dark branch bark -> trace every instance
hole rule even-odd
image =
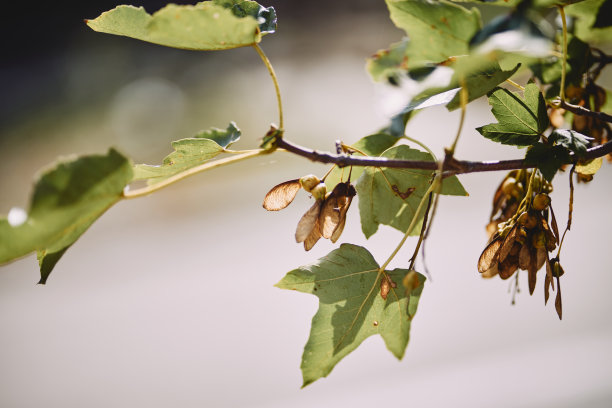
[[[382,157],[369,157],[353,156],[342,154],[333,154],[325,152],[319,152],[296,145],[286,140],[279,138],[276,143],[278,148],[282,148],[292,153],[309,159],[313,161],[322,163],[335,164],[341,167],[350,166],[364,166],[394,168],[420,169],[433,171],[438,170],[438,163],[430,161],[395,160]],[[461,174],[479,172],[521,169],[535,167],[527,163],[522,159],[498,161],[489,161],[481,162],[457,160],[451,157],[450,160],[445,160],[443,171],[449,174]],[[589,160],[612,153],[612,141],[605,144],[588,149],[584,159]],[[572,153],[571,157],[573,162],[574,155]]]
[[[571,104],[565,101],[559,101],[558,106],[577,115],[587,116],[599,119],[612,124],[612,116],[603,112],[592,111],[581,106]]]

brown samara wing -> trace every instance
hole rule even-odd
[[[318,199],[303,216],[298,223],[295,235],[296,242],[303,242],[308,238],[312,231],[318,223],[318,218],[321,210],[322,202]]]
[[[290,180],[279,184],[273,187],[266,195],[263,202],[263,207],[269,211],[277,211],[285,208],[293,201],[301,186],[298,178],[294,180]]]
[[[499,263],[498,267],[498,271],[500,278],[505,279],[503,280],[510,278],[518,269],[518,255],[509,255],[504,261]]]
[[[528,275],[528,283],[530,295],[533,295],[535,288],[537,280],[538,262],[536,250],[530,249],[531,256],[529,260],[528,269],[527,267]]]
[[[334,233],[340,226],[344,227],[344,222],[347,212],[352,200],[356,193],[354,187],[348,182],[338,183],[323,203],[319,217],[319,222],[322,236],[327,239],[333,237]],[[339,239],[339,234],[336,234],[335,240]]]
[[[304,241],[304,248],[307,252],[308,251],[316,244],[321,237],[319,222],[317,217],[316,221],[315,219],[315,224],[310,233],[306,238]]]
[[[561,294],[560,281],[558,276],[556,277],[557,283],[557,293],[555,301],[555,308],[557,313],[560,320],[562,319],[562,303]]]
[[[486,272],[498,264],[498,253],[502,243],[501,237],[496,237],[487,245],[481,254],[478,261],[478,271],[482,274]]]
[[[515,224],[510,230],[503,241],[499,251],[499,262],[503,262],[510,253],[513,247],[518,236],[518,229],[519,225]]]

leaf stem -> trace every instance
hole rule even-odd
[[[563,58],[561,78],[560,89],[560,97],[561,101],[565,101],[565,83],[566,79],[567,51],[567,26],[565,13],[564,6],[560,5],[558,7],[562,22],[563,47]]]
[[[279,83],[273,67],[270,61],[265,54],[259,45],[255,43],[253,46],[268,70],[274,84],[277,100],[278,109],[279,115],[279,129],[284,129],[283,110]]]
[[[421,147],[430,154],[435,162],[438,160],[436,156],[431,149],[430,149],[423,143],[405,134],[401,137],[411,142],[416,144]]]
[[[504,81],[515,87],[521,91],[524,91],[525,88],[517,83],[509,79],[507,79]]]
[[[439,173],[434,179],[432,183],[421,199],[413,217],[410,224],[403,237],[392,253],[379,269],[379,272],[384,271],[388,265],[393,259],[397,254],[402,247],[409,236],[411,231],[415,226],[419,215],[423,207],[429,200],[429,196],[438,186],[440,182],[441,178]]]
[[[172,176],[157,183],[146,187],[130,191],[129,189],[124,190],[121,198],[128,199],[136,198],[148,195],[183,179],[196,174],[219,167],[255,157],[260,155],[267,154],[266,150],[261,149],[259,150],[248,151],[239,155],[204,163],[198,166],[194,167]]]

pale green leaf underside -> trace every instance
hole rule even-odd
[[[462,83],[468,94],[468,103],[485,95],[516,73],[520,66],[520,64],[509,70],[502,70],[497,62],[477,57],[471,56],[459,58],[451,66],[455,71],[448,86],[428,89],[417,95],[414,99],[420,105],[425,105],[427,100],[447,91],[460,88]],[[457,91],[446,105],[447,109],[451,111],[460,107],[460,92]]]
[[[492,112],[499,123],[486,125],[477,129],[483,136],[499,143],[521,146],[526,146],[537,142],[549,124],[545,101],[538,87],[534,84],[529,84],[525,87],[524,98],[505,89],[499,88],[493,91],[489,96],[489,102],[492,107]]]
[[[477,9],[468,10],[463,7],[445,0],[434,1],[422,0],[386,0],[387,5],[390,12],[390,17],[396,26],[406,31],[411,41],[405,49],[406,63],[409,68],[423,61],[440,62],[451,56],[463,55],[468,53],[469,49],[468,43],[472,37],[480,28],[480,15]]]
[[[179,173],[202,164],[211,159],[224,152],[226,148],[239,139],[241,133],[234,123],[230,123],[227,129],[212,128],[199,134],[192,138],[183,139],[172,142],[172,147],[176,150],[164,158],[162,165],[158,166],[153,165],[139,164],[134,166],[134,181],[139,180],[147,180],[150,185],[159,182]]]
[[[303,266],[289,272],[276,286],[283,289],[295,290],[315,295],[319,298],[319,308],[312,321],[310,336],[304,350],[301,367],[305,386],[329,374],[337,363],[356,348],[367,338],[373,335],[380,334],[389,350],[398,358],[402,358],[409,340],[410,324],[416,312],[425,279],[422,275],[418,274],[419,284],[407,297],[401,280],[409,270],[397,269],[386,272],[398,286],[390,291],[386,301],[381,297],[379,288],[382,275],[378,273],[379,266],[367,249],[351,244],[343,244],[338,248],[312,264]]]
[[[4,263],[26,255],[31,252],[38,251],[43,283],[58,259],[101,214],[120,199],[123,189],[133,176],[130,161],[112,148],[107,155],[92,155],[61,162],[41,175],[35,186],[26,221],[18,226],[11,226],[7,218],[0,218],[0,263]]]
[[[248,46],[260,42],[261,35],[257,20],[251,16],[237,17],[231,10],[210,1],[204,1],[192,6],[169,4],[152,15],[148,14],[144,8],[123,5],[103,13],[95,19],[86,21],[89,27],[96,31],[133,38],[169,47],[194,50],[220,50]]]
[[[359,207],[361,219],[362,231],[368,238],[376,232],[380,224],[388,225],[403,232],[407,232],[420,202],[429,187],[432,180],[432,171],[411,169],[377,168],[367,167],[356,185],[359,201]],[[430,154],[418,150],[412,149],[405,145],[399,145],[386,151],[382,156],[394,159],[429,161],[434,161]],[[467,193],[455,175],[443,179],[441,194],[466,196]],[[419,221],[410,232],[411,235],[419,235],[423,216],[423,210],[418,216]],[[402,194],[408,195],[403,199]]]

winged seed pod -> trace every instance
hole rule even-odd
[[[534,292],[537,279],[537,273],[546,263],[545,292],[545,301],[548,301],[549,289],[554,287],[553,278],[557,278],[557,292],[556,309],[561,319],[561,302],[558,278],[562,273],[562,268],[556,259],[549,261],[549,254],[559,245],[559,232],[548,192],[552,191],[552,186],[537,173],[534,177],[527,171],[512,171],[501,183],[495,194],[493,202],[493,210],[487,230],[490,235],[489,241],[478,260],[477,268],[482,277],[490,278],[498,274],[501,279],[510,279],[519,269],[527,271],[530,295]],[[522,186],[528,184],[528,179],[534,184],[527,190],[532,192],[531,200],[525,197],[526,193]]]
[[[348,182],[338,183],[331,192],[327,193],[326,184],[314,175],[308,175],[301,178],[287,181],[274,186],[266,195],[263,202],[263,207],[269,211],[277,211],[285,208],[293,201],[299,189],[303,188],[315,198],[315,202],[299,220],[295,234],[296,242],[303,243],[306,251],[310,250],[321,237],[329,239],[334,243],[338,240],[345,226],[347,212],[356,193],[355,187]]]
[[[321,237],[328,239],[335,243],[343,231],[346,219],[346,215],[353,198],[356,194],[354,187],[348,182],[343,182],[336,185],[333,190],[322,199],[315,197],[316,187],[313,191],[313,196],[316,200],[312,207],[304,214],[298,223],[295,236],[297,242],[304,242],[304,247],[306,251],[310,250]]]
[[[263,207],[269,211],[277,211],[285,208],[293,201],[301,187],[300,179],[296,179],[294,180],[290,180],[279,184],[273,187],[266,195],[263,202]]]

